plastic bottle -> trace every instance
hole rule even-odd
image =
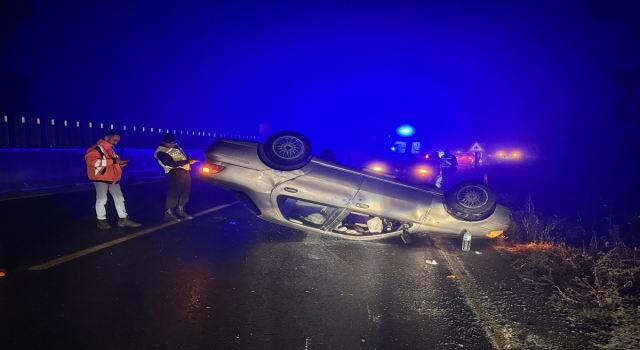
[[[463,251],[468,251],[470,250],[471,240],[471,234],[468,232],[466,232],[463,237],[462,248]]]

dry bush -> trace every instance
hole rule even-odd
[[[553,241],[557,239],[559,235],[559,230],[562,226],[562,220],[555,216],[547,217],[543,217],[541,213],[536,212],[535,207],[530,197],[525,202],[523,210],[514,212],[514,220],[517,224],[513,230],[509,233],[511,237],[517,241],[523,241],[527,242],[534,241],[539,241],[544,242]]]
[[[569,276],[574,276],[579,269],[581,264],[579,262],[580,253],[578,249],[569,247],[563,243],[541,242],[531,242],[524,244],[518,244],[502,247],[498,249],[517,255],[517,259],[512,264],[520,273],[536,280],[546,282],[561,280]]]
[[[595,330],[606,333],[611,339],[607,347],[614,348],[631,344],[640,347],[640,272],[640,256],[638,250],[625,245],[620,239],[619,227],[610,223],[606,238],[598,240],[594,234],[589,244],[581,248],[573,247],[557,240],[556,235],[561,226],[561,221],[556,218],[544,219],[537,213],[530,199],[522,211],[514,213],[514,227],[507,231],[508,236],[496,249],[509,253],[514,257],[512,265],[524,276],[534,281],[542,283],[553,291],[551,299],[554,305],[566,311],[574,318],[580,318]],[[510,238],[515,241],[528,240],[529,243],[505,244],[505,240]]]
[[[551,301],[554,306],[568,313],[572,318],[581,320],[582,325],[610,337],[609,348],[630,348],[625,344],[635,344],[636,348],[640,347],[640,309],[640,258],[637,251],[621,244],[616,245],[607,250],[598,250],[570,247],[563,243],[537,242],[496,247],[502,251],[507,252],[517,257],[512,264],[522,275],[553,290]]]
[[[571,278],[566,280],[556,277],[548,280],[557,291],[557,301],[566,306],[568,304],[579,309],[581,314],[588,319],[615,324],[619,311],[632,310],[639,306],[638,299],[634,286],[640,284],[640,261],[632,249],[620,244],[606,251],[591,251],[586,249],[578,250],[574,248],[565,254],[566,264],[571,268],[565,270]]]

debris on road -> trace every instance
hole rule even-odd
[[[436,265],[438,264],[436,260],[426,260],[426,262],[427,264]]]
[[[483,253],[479,251],[475,251],[475,254],[481,254]]]
[[[453,279],[457,277],[454,275],[451,275],[447,276],[447,278],[450,278]]]

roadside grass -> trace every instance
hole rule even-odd
[[[580,247],[571,245],[561,238],[574,236],[579,232],[583,237],[586,233],[579,223],[570,224],[555,216],[545,216],[537,211],[529,198],[521,210],[514,211],[514,221],[511,228],[496,242],[496,249],[508,257],[512,265],[524,278],[534,282],[550,293],[550,301],[553,306],[563,311],[573,323],[594,335],[593,339],[596,345],[604,349],[640,349],[640,253],[638,249],[626,245],[620,238],[622,227],[610,224],[607,232],[602,233],[590,232],[591,240]]]

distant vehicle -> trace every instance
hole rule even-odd
[[[311,156],[311,142],[303,135],[293,131],[282,131],[271,135],[264,144],[236,139],[218,139],[205,150],[206,162],[201,171],[201,177],[212,184],[231,191],[255,215],[265,220],[288,227],[353,240],[371,240],[399,236],[407,243],[411,240],[409,234],[426,233],[461,238],[466,232],[477,238],[494,238],[502,234],[510,224],[510,209],[496,203],[496,197],[489,185],[476,181],[466,181],[456,184],[446,192],[434,187],[414,185],[394,179],[392,175],[383,175],[351,168]]]
[[[428,180],[431,175],[431,171],[424,161],[416,157],[411,157],[402,159],[389,157],[377,157],[365,163],[362,171],[376,174],[380,174],[384,176],[393,178],[410,183],[428,185]]]
[[[496,151],[489,155],[494,162],[515,162],[524,161],[525,157],[522,151],[516,150],[511,150],[507,151],[503,150]]]
[[[461,152],[455,154],[456,158],[457,158],[458,166],[461,168],[474,166],[475,162],[475,154],[472,152]]]

